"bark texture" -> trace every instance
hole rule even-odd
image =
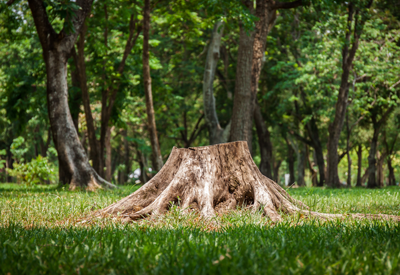
[[[143,31],[143,72],[144,86],[146,101],[146,107],[148,122],[148,127],[149,133],[152,149],[152,159],[153,167],[156,171],[160,171],[163,165],[163,163],[159,144],[156,125],[155,118],[153,103],[152,90],[150,70],[149,59],[149,43],[150,21],[150,0],[145,0],[144,3]]]
[[[119,213],[126,221],[135,220],[151,214],[161,214],[168,210],[172,202],[179,204],[182,210],[197,209],[203,217],[214,217],[217,213],[235,209],[238,206],[249,206],[254,210],[263,209],[264,213],[274,221],[281,220],[281,212],[291,214],[306,207],[300,202],[295,200],[282,188],[277,184],[261,174],[252,159],[246,142],[242,141],[203,147],[184,149],[173,149],[167,162],[159,173],[134,193],[102,210],[101,213],[115,215]]]
[[[259,170],[260,168],[261,173],[269,178],[273,178],[272,175],[272,159],[273,145],[272,145],[270,133],[266,124],[264,121],[259,105],[256,102],[254,113],[254,118],[258,137],[258,141],[260,149],[261,160]]]
[[[356,187],[361,187],[362,185],[362,178],[361,174],[362,170],[362,145],[360,144],[358,145],[357,154],[358,159],[357,162],[358,167],[357,170],[357,178]]]
[[[30,0],[29,4],[42,47],[47,75],[47,96],[49,119],[54,143],[58,153],[59,167],[59,180],[61,184],[70,184],[70,189],[74,189],[78,187],[93,190],[102,187],[115,187],[115,186],[103,180],[90,165],[84,149],[80,142],[78,134],[74,125],[68,104],[67,65],[67,61],[85,19],[91,8],[92,1],[80,1],[79,4],[81,8],[75,15],[72,22],[77,32],[68,34],[63,31],[56,33],[50,24],[43,1],[37,0]]]
[[[205,118],[209,132],[209,139],[210,145],[226,142],[228,140],[224,140],[224,129],[220,125],[216,111],[215,98],[213,94],[213,84],[215,76],[217,64],[220,57],[220,51],[221,39],[223,35],[224,23],[220,21],[220,22],[215,23],[213,31],[212,36],[211,42],[208,49],[205,68],[203,82],[203,96],[204,112]]]
[[[254,31],[246,31],[244,27],[240,25],[240,32],[239,45],[236,74],[234,99],[233,101],[232,122],[230,136],[230,141],[247,141],[250,149],[251,149],[252,139],[252,125],[253,111],[255,99],[255,95],[251,93],[251,83],[252,61],[253,53]]]

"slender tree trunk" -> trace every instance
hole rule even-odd
[[[379,125],[377,124],[375,116],[373,114],[373,121],[374,131],[372,139],[370,145],[370,150],[368,158],[368,165],[369,163],[368,170],[368,180],[367,187],[370,188],[374,188],[378,187],[378,185],[376,177],[376,158],[378,141],[379,133]]]
[[[205,119],[209,130],[209,139],[210,145],[226,142],[228,140],[224,140],[224,129],[220,126],[217,113],[216,111],[215,100],[213,93],[213,85],[217,64],[220,57],[220,51],[221,39],[223,35],[224,24],[222,21],[218,21],[214,26],[211,42],[208,49],[206,62],[203,81],[203,99]]]
[[[290,185],[295,182],[294,164],[295,159],[294,158],[294,150],[288,139],[286,139],[287,149],[287,161],[289,168],[289,176],[290,174],[289,185]]]
[[[383,139],[386,149],[386,156],[387,164],[389,172],[388,179],[388,186],[394,186],[396,185],[396,181],[394,171],[394,169],[392,165],[392,160],[391,155],[392,157],[394,147],[397,140],[398,134],[396,134],[396,136],[391,147],[389,145],[387,141],[386,132],[387,131],[383,131]]]
[[[319,177],[318,186],[321,187],[324,185],[325,181],[325,162],[323,152],[323,148],[320,140],[319,133],[319,129],[318,129],[316,121],[314,117],[313,116],[308,124],[307,122],[306,128],[314,149],[315,156],[315,160],[318,167]]]
[[[360,143],[358,146],[357,154],[358,158],[357,165],[358,163],[357,176],[357,180],[356,187],[361,187],[362,185],[362,180],[361,182],[362,176],[361,178],[362,166],[362,146]]]
[[[147,174],[147,163],[144,154],[138,150],[137,151],[137,156],[140,168],[140,181],[144,184],[148,181]]]
[[[348,113],[346,116],[346,124],[347,132],[346,145],[348,165],[347,183],[347,187],[351,188],[351,177],[352,173],[351,169],[352,161],[350,153],[350,130],[348,118]]]
[[[273,146],[270,137],[270,133],[267,126],[264,122],[260,108],[256,102],[254,113],[254,118],[257,131],[258,139],[260,150],[261,160],[259,170],[260,168],[261,173],[269,178],[273,179],[272,172],[272,156]]]
[[[73,59],[75,64],[74,63],[74,68],[71,72],[71,79],[72,85],[75,89],[79,89],[79,91],[75,91],[69,99],[70,112],[71,112],[72,119],[77,132],[79,133],[79,120],[80,108],[82,100],[82,94],[80,90],[81,82],[79,74],[79,70],[78,66],[77,61],[74,57]]]
[[[111,134],[115,127],[113,126],[107,128],[106,137],[106,143],[105,141],[106,149],[106,166],[105,179],[110,182],[111,182],[112,178],[112,157],[111,138]]]
[[[389,177],[388,175],[389,180],[388,185],[390,186],[394,186],[396,185],[396,181],[394,172],[394,168],[393,168],[391,156],[387,156],[387,164],[389,172]]]
[[[78,71],[79,72],[80,86],[85,115],[86,125],[88,134],[89,148],[90,146],[89,156],[92,161],[93,167],[100,176],[104,176],[103,162],[103,158],[100,151],[100,145],[96,137],[96,132],[92,113],[90,103],[90,97],[87,85],[87,79],[85,57],[84,49],[85,47],[85,38],[87,30],[87,26],[88,25],[84,24],[81,30],[79,35],[79,39],[77,45],[77,53],[73,47],[72,55],[77,65]]]
[[[384,174],[383,169],[384,161],[386,157],[386,154],[384,153],[381,154],[378,150],[377,155],[377,160],[378,158],[377,165],[377,179],[379,187],[384,187]]]
[[[307,159],[309,166],[311,177],[312,186],[315,187],[317,187],[318,186],[317,171],[313,168],[314,162],[311,162],[310,157],[309,148],[310,147],[306,146],[306,153]]]
[[[274,166],[273,169],[274,173],[273,178],[274,176],[274,181],[276,181],[279,185],[279,170],[282,163],[282,160],[279,160],[274,162]]]
[[[152,159],[153,167],[156,171],[160,171],[163,165],[163,163],[159,143],[157,133],[155,117],[153,103],[152,91],[150,70],[149,61],[149,42],[150,20],[150,0],[145,0],[144,3],[143,31],[143,71],[144,85],[146,100],[146,107],[148,122],[148,127],[149,133],[152,149]]]
[[[247,141],[250,152],[252,147],[252,122],[255,99],[255,95],[251,92],[251,77],[253,54],[254,31],[247,31],[241,24],[240,28],[239,45],[237,63],[234,98],[233,102],[232,121],[230,136],[230,141]]]
[[[363,14],[368,12],[364,10],[359,19],[359,10],[354,8],[354,4],[350,3],[348,7],[348,23],[346,31],[345,43],[343,48],[342,57],[342,69],[341,82],[339,90],[338,97],[335,108],[335,116],[333,121],[329,126],[328,155],[328,178],[327,182],[329,187],[340,187],[340,184],[338,172],[338,162],[339,160],[337,151],[341,132],[344,122],[348,103],[349,85],[349,75],[358,46],[361,33],[366,20],[365,14]],[[352,29],[353,16],[356,18],[353,30],[355,31],[353,33]],[[366,8],[370,7],[372,3],[372,0],[367,3]],[[351,48],[348,47],[351,43]]]
[[[297,185],[300,186],[306,186],[305,181],[305,172],[306,158],[307,158],[306,154],[305,145],[301,143],[299,145],[298,161],[297,166],[298,177],[297,175]]]

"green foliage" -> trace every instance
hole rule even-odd
[[[35,159],[33,159],[29,162],[23,163],[14,163],[14,169],[7,169],[8,173],[12,176],[16,177],[20,183],[27,184],[27,185],[42,184],[56,181],[57,172],[53,164],[49,162],[47,158],[40,155]]]

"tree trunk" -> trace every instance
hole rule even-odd
[[[85,37],[87,29],[87,25],[85,23],[79,34],[79,39],[77,43],[77,48],[78,50],[76,54],[74,47],[72,51],[72,55],[77,65],[79,76],[80,82],[80,86],[85,115],[86,125],[88,134],[89,146],[90,147],[89,156],[92,161],[93,167],[100,176],[104,176],[103,162],[103,158],[100,151],[100,145],[96,137],[96,132],[92,113],[90,105],[90,97],[87,85],[87,79],[85,57],[84,49],[85,45]]]
[[[247,141],[248,145],[251,151],[252,145],[252,122],[255,99],[255,95],[251,92],[251,78],[253,54],[254,31],[247,31],[241,24],[240,28],[239,45],[237,62],[235,86],[232,115],[232,122],[230,136],[230,141]]]
[[[272,175],[272,156],[273,146],[270,137],[270,133],[267,126],[264,122],[260,108],[256,102],[254,113],[254,118],[257,131],[258,139],[260,150],[261,160],[259,170],[260,168],[261,173],[269,178],[273,178]]]
[[[358,163],[357,176],[357,180],[356,187],[361,187],[362,185],[362,179],[361,175],[362,169],[362,146],[363,145],[359,144],[357,152],[358,160],[357,165]]]
[[[317,171],[313,168],[314,164],[314,162],[311,162],[310,157],[309,148],[310,147],[306,146],[306,155],[309,166],[311,177],[312,186],[315,187],[317,187],[318,186]]]
[[[348,113],[346,116],[346,124],[347,132],[346,145],[348,165],[347,183],[347,187],[351,188],[351,177],[352,173],[351,172],[351,168],[352,162],[350,152],[350,130],[348,118]]]
[[[224,23],[219,20],[214,26],[211,42],[208,49],[206,62],[203,81],[203,96],[204,112],[205,118],[209,131],[209,139],[210,145],[226,142],[228,140],[224,140],[224,129],[220,126],[216,109],[215,102],[215,98],[213,94],[213,85],[217,64],[220,57],[220,51],[221,39],[223,35]]]
[[[106,159],[105,163],[106,163],[105,179],[110,182],[111,182],[112,178],[112,157],[111,138],[111,133],[114,129],[116,127],[112,126],[114,127],[108,127],[107,129],[105,145],[106,147]]]
[[[282,163],[282,160],[277,160],[279,161],[275,161],[273,165],[274,177],[274,181],[276,181],[279,185],[279,170]]]
[[[384,161],[386,157],[386,153],[381,154],[378,150],[377,155],[377,160],[378,158],[377,165],[377,179],[379,187],[384,187],[384,174],[383,169]]]
[[[348,103],[349,85],[349,75],[357,49],[359,44],[359,40],[366,18],[367,11],[362,11],[362,15],[359,16],[360,9],[354,9],[354,4],[349,2],[348,11],[348,15],[346,33],[342,54],[342,68],[341,83],[339,89],[338,97],[335,108],[335,116],[333,121],[329,126],[328,155],[328,178],[327,182],[328,186],[336,188],[340,186],[338,171],[338,147],[340,135],[344,122]],[[369,1],[365,8],[369,8],[373,1]],[[353,27],[352,24],[354,16],[356,19]],[[348,47],[351,43],[351,48]],[[352,31],[352,26],[354,31]]]
[[[29,4],[43,50],[43,55],[46,67],[47,77],[47,97],[49,117],[54,144],[58,152],[59,168],[59,180],[60,184],[70,184],[70,189],[81,188],[92,190],[102,187],[115,187],[115,186],[103,180],[90,165],[85,152],[81,144],[75,127],[72,118],[68,104],[67,75],[67,59],[75,43],[77,37],[77,33],[67,34],[56,34],[48,20],[45,7],[43,2],[39,0],[29,0]],[[81,8],[76,14],[73,23],[75,28],[79,31],[91,6],[92,1],[81,1]]]
[[[306,186],[304,176],[305,178],[305,165],[307,160],[306,159],[306,151],[303,144],[300,144],[299,147],[298,159],[297,168],[298,175],[297,178],[297,185],[300,186]]]
[[[318,167],[319,176],[318,187],[322,187],[324,185],[325,181],[325,162],[323,152],[323,148],[320,139],[319,134],[319,130],[315,119],[313,115],[310,121],[310,122],[306,124],[306,128],[314,149],[315,156],[315,160]]]
[[[370,188],[374,188],[379,187],[376,178],[376,162],[377,146],[379,134],[379,128],[376,122],[376,119],[372,118],[375,123],[373,123],[374,129],[374,131],[372,139],[370,145],[370,150],[368,158],[368,165],[369,163],[368,170],[368,180],[367,187]]]
[[[100,212],[114,215],[118,213],[127,221],[136,220],[151,214],[162,214],[170,208],[172,203],[180,203],[180,208],[187,212],[189,208],[198,210],[202,216],[207,218],[212,217],[219,213],[241,206],[249,206],[255,210],[262,209],[265,215],[276,221],[281,220],[280,211],[291,214],[300,211],[300,207],[305,207],[302,203],[294,199],[282,188],[276,183],[262,175],[254,163],[247,146],[246,142],[233,142],[225,144],[185,149],[178,149],[174,147],[167,162],[159,173],[137,191],[125,198],[105,208]]]
[[[388,179],[388,186],[395,186],[396,184],[394,169],[392,165],[392,158],[393,150],[397,140],[398,134],[399,133],[397,133],[392,145],[393,146],[389,146],[388,141],[387,143],[386,131],[383,131],[383,138],[384,144],[386,148],[386,156],[387,164],[389,172]]]
[[[153,167],[156,171],[160,171],[163,165],[161,153],[158,139],[154,112],[152,92],[151,79],[149,61],[149,42],[150,20],[150,0],[145,0],[144,3],[143,31],[143,70],[144,86],[146,101],[146,107],[148,122],[148,127],[149,133],[152,149],[152,159]]]
[[[396,185],[396,181],[394,172],[394,168],[393,168],[391,156],[387,156],[387,164],[389,172],[388,180],[389,179],[388,185],[390,186],[394,186]]]
[[[294,164],[295,159],[294,158],[294,150],[288,139],[286,139],[287,149],[288,149],[287,154],[287,161],[289,168],[289,176],[290,174],[289,185],[290,185],[295,182]]]
[[[74,64],[74,68],[71,72],[71,79],[72,85],[75,89],[79,89],[79,91],[75,91],[69,98],[69,102],[70,110],[73,122],[77,132],[78,132],[79,135],[79,120],[80,108],[82,100],[82,94],[80,90],[81,83],[80,85],[80,83],[79,70],[76,58],[73,58]]]

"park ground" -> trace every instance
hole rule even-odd
[[[139,186],[124,186],[115,191],[73,192],[52,186],[27,186],[11,184],[0,184],[0,274],[400,274],[400,228],[398,222],[390,221],[354,220],[349,218],[327,221],[309,219],[303,215],[285,216],[283,222],[273,223],[259,213],[252,214],[245,208],[217,217],[215,222],[202,220],[195,212],[183,216],[176,206],[167,214],[130,224],[122,224],[111,219],[98,219],[86,222],[85,216],[122,198],[136,190]],[[354,188],[350,189],[299,188],[288,190],[291,195],[307,204],[312,210],[328,213],[363,213],[400,215],[400,188],[394,187],[371,190]]]

